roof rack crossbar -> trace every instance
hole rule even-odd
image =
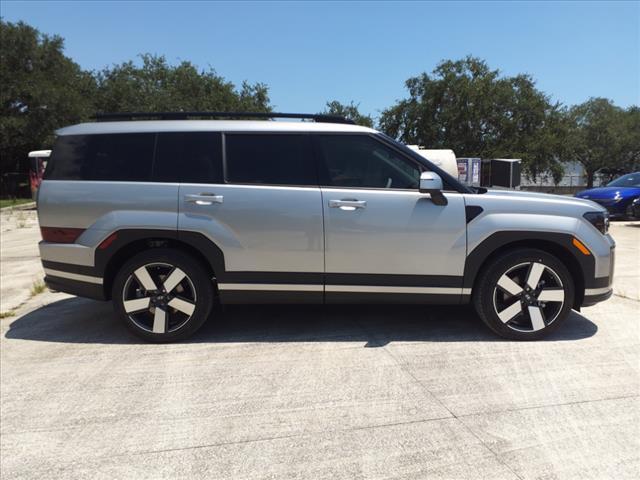
[[[208,112],[134,112],[112,113],[97,113],[95,116],[96,121],[100,122],[107,121],[152,120],[179,120],[213,118],[263,119],[285,118],[298,119],[306,119],[313,120],[320,123],[331,123],[354,124],[352,120],[337,115],[315,114],[291,113],[265,112]]]

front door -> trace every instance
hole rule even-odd
[[[420,172],[424,167],[370,135],[323,135],[317,137],[320,165],[325,233],[325,299],[328,303],[361,301],[366,302],[411,302],[456,303],[460,299],[466,250],[466,226],[463,194],[455,192],[444,192],[449,204],[442,206],[434,204],[428,194],[421,194],[418,190]]]

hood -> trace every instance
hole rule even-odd
[[[565,195],[559,195],[555,194],[531,192],[527,191],[507,190],[488,189],[487,194],[501,196],[523,198],[547,200],[555,200],[574,201],[583,204],[590,204],[592,203],[578,198]]]
[[[596,203],[588,199],[584,199],[565,195],[531,192],[525,191],[488,189],[486,193],[479,196],[503,197],[512,198],[520,200],[532,200],[541,203],[554,203],[561,202],[566,205],[571,205],[571,204],[582,207],[588,207],[596,211],[602,210],[602,207]]]
[[[640,187],[619,187],[614,186],[610,187],[600,187],[582,191],[577,193],[576,197],[580,198],[597,199],[612,199],[616,197],[623,198],[633,197],[640,195]]]

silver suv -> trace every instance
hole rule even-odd
[[[538,339],[558,328],[572,310],[608,299],[612,293],[614,241],[608,233],[607,211],[593,202],[574,198],[512,191],[490,191],[468,188],[415,152],[381,133],[335,117],[299,115],[313,121],[220,120],[223,113],[115,115],[60,129],[39,193],[38,210],[43,240],[39,248],[49,288],[101,300],[112,300],[118,315],[134,333],[150,341],[164,342],[183,339],[194,333],[212,313],[215,303],[374,303],[473,304],[482,320],[497,334],[512,339]],[[296,115],[268,113],[268,118]],[[242,112],[242,119],[258,116]]]

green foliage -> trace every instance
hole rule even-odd
[[[31,198],[25,199],[9,198],[7,199],[0,199],[0,208],[13,207],[30,203],[34,202]]]
[[[81,70],[77,64],[63,55],[63,39],[57,36],[50,37],[21,22],[14,24],[0,20],[0,36],[1,42],[0,61],[0,154],[2,172],[15,169],[18,160],[25,160],[30,150],[46,148],[51,145],[55,129],[82,120],[93,112],[92,101],[95,83],[91,75]]]
[[[626,172],[636,171],[640,170],[640,106],[631,106],[622,113],[620,132],[620,137],[619,137],[621,149],[620,156],[622,170]]]
[[[33,297],[38,295],[46,291],[47,288],[43,280],[35,280],[31,286],[30,291],[30,296]]]
[[[24,173],[27,169],[28,151],[50,147],[53,141],[55,129],[86,120],[97,112],[170,111],[250,111],[267,112],[271,110],[267,86],[261,83],[251,84],[244,81],[239,89],[210,69],[201,71],[192,63],[185,61],[173,67],[163,56],[141,55],[141,66],[130,61],[95,72],[85,72],[63,53],[64,43],[61,37],[44,35],[34,28],[23,23],[11,23],[0,20],[0,35],[2,47],[0,55],[0,155],[2,172],[20,170]]]
[[[373,120],[370,116],[359,113],[359,105],[352,102],[350,102],[347,106],[335,100],[326,103],[326,107],[324,111],[319,113],[325,114],[341,116],[354,121],[356,124],[368,127],[373,129]]]
[[[138,66],[130,61],[103,70],[96,75],[97,84],[96,109],[103,112],[218,111],[250,111],[267,112],[271,110],[269,103],[268,90],[264,83],[251,84],[244,82],[240,90],[220,76],[212,69],[200,71],[190,62],[184,61],[175,66],[169,65],[164,57],[145,54],[141,56],[142,64]]]
[[[549,172],[558,182],[563,174],[562,161],[576,160],[585,167],[590,185],[597,171],[632,171],[640,168],[640,108],[636,105],[625,110],[615,106],[607,99],[595,98],[571,108],[565,108],[549,99],[528,75],[504,76],[478,58],[469,57],[456,61],[442,61],[430,74],[425,73],[407,80],[408,97],[383,111],[378,127],[388,134],[406,143],[423,145],[429,148],[451,148],[460,156],[523,158],[524,172],[533,178]],[[0,109],[0,166],[3,172],[15,169],[19,161],[24,172],[28,151],[50,147],[57,128],[85,120],[96,112],[208,111],[271,111],[267,85],[260,83],[244,83],[238,88],[211,69],[200,70],[188,60],[171,66],[164,56],[143,54],[138,62],[129,61],[94,72],[85,72],[63,53],[63,39],[58,36],[48,36],[21,22],[11,23],[0,20]],[[324,113],[344,116],[361,125],[373,127],[373,117],[361,113],[356,103],[343,104],[334,100],[327,103]]]
[[[552,104],[547,96],[537,89],[531,77],[527,75],[508,77],[501,76],[499,70],[493,70],[482,60],[472,57],[468,57],[462,60],[441,62],[431,74],[424,73],[406,81],[409,96],[383,112],[380,121],[380,129],[408,144],[418,144],[431,148],[452,148],[459,157],[510,158],[522,158],[524,170],[532,176],[548,171],[555,172],[555,177],[563,175],[558,160],[565,132],[561,107],[557,104]]]
[[[606,170],[613,174],[631,171],[638,168],[640,161],[640,113],[638,107],[632,107],[626,110],[616,107],[610,100],[602,98],[592,98],[587,101],[570,109],[567,113],[567,120],[569,124],[569,132],[566,148],[566,158],[581,163],[585,169],[588,187],[592,187],[595,173],[601,170]]]

